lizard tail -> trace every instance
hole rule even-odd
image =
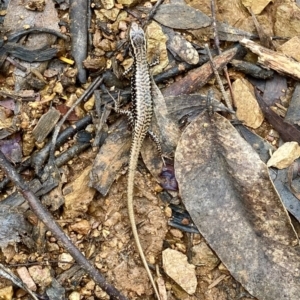
[[[133,204],[134,179],[138,161],[139,154],[141,149],[141,147],[143,140],[133,139],[130,156],[129,165],[128,178],[127,203],[128,213],[135,242],[141,259],[146,270],[148,276],[155,292],[157,298],[160,300],[160,296],[152,275],[147,263],[140,241],[135,220]]]

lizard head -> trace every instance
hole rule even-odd
[[[137,23],[133,22],[131,26],[129,34],[132,47],[135,54],[137,49],[142,49],[146,50],[146,41],[145,34],[143,30]]]

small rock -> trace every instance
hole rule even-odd
[[[170,233],[171,233],[173,237],[178,238],[179,238],[179,239],[183,237],[183,234],[181,230],[175,229],[170,229]]]
[[[58,264],[59,267],[64,270],[68,270],[73,265],[72,262],[74,261],[72,256],[70,254],[66,253],[63,253],[59,255],[59,259],[58,259],[60,262]]]
[[[25,283],[30,290],[35,291],[37,290],[37,287],[35,283],[29,273],[26,267],[21,267],[17,269],[17,272],[22,281]],[[0,298],[1,300],[1,296]]]
[[[91,229],[91,227],[90,223],[86,220],[82,220],[70,226],[70,229],[78,233],[83,235],[87,235]]]
[[[93,198],[95,193],[95,189],[88,187],[89,179],[89,174],[91,169],[91,165],[81,172],[77,178],[72,182],[66,185],[66,186],[63,190],[65,201],[63,217],[66,218],[74,218],[82,214],[88,210],[88,206],[90,202],[91,202]]]
[[[73,292],[69,295],[69,300],[80,300],[80,293],[79,293],[75,291]]]
[[[12,299],[13,295],[13,290],[12,286],[8,286],[10,287],[7,287],[0,289],[0,299],[3,300],[12,300],[13,298]]]
[[[195,293],[197,285],[197,280],[195,272],[195,266],[188,263],[186,255],[183,254],[175,250],[169,249],[165,249],[162,254],[163,262],[163,267],[168,276],[169,276],[183,289],[190,295]]]
[[[139,2],[139,0],[119,0],[116,2],[125,6],[125,7],[129,7],[133,6]]]
[[[59,251],[59,247],[58,244],[49,242],[47,242],[47,249],[49,252],[58,251]]]
[[[211,270],[215,268],[218,265],[219,261],[218,257],[217,257],[207,245],[205,242],[201,242],[200,244],[196,245],[192,248],[193,257],[192,258],[192,263],[197,266],[198,265],[202,266],[203,265]]]
[[[113,22],[116,21],[117,18],[120,11],[121,10],[117,8],[113,8],[109,10],[102,9],[100,10],[103,15],[108,19]]]
[[[103,225],[109,227],[111,227],[115,225],[120,221],[122,216],[121,215],[119,212],[114,212],[104,223]]]
[[[292,164],[294,160],[298,158],[300,155],[300,148],[297,142],[286,142],[275,151],[267,163],[267,166],[270,167],[272,166],[281,169],[288,167]]]
[[[101,3],[104,8],[108,10],[113,8],[115,4],[115,1],[113,0],[101,0]]]
[[[272,0],[242,0],[242,4],[247,8],[251,8],[252,12],[257,15],[260,14],[271,1]]]
[[[42,268],[42,266],[33,266],[28,269],[28,270],[31,276],[35,283],[42,287],[46,287],[50,285],[52,282],[52,277],[50,271],[50,270],[48,267]]]
[[[106,292],[101,289],[97,284],[94,290],[94,293],[97,298],[102,299],[108,299],[108,296]]]
[[[243,121],[246,126],[256,129],[261,125],[264,119],[263,114],[255,97],[254,93],[254,89],[252,85],[248,81],[244,79],[238,79],[232,84],[233,92],[235,98],[235,102],[237,109],[236,113],[237,117],[240,121]]]
[[[299,62],[300,62],[300,55],[299,51],[300,45],[300,38],[297,36],[295,36],[289,40],[285,43],[281,45],[281,46],[277,48],[277,51],[281,52],[286,55],[291,57]]]

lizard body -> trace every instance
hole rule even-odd
[[[137,166],[139,154],[145,137],[149,130],[153,113],[153,102],[151,92],[150,72],[147,60],[147,52],[145,34],[143,30],[137,23],[133,23],[130,30],[130,41],[132,46],[134,59],[133,74],[131,83],[133,108],[132,113],[133,133],[129,164],[127,194],[127,207],[132,230],[136,245],[140,256],[156,295],[159,300],[160,298],[159,294],[150,270],[147,263],[140,241],[137,230],[134,213],[133,204],[133,197],[135,174]]]

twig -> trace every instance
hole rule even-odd
[[[218,34],[217,26],[216,21],[216,15],[215,4],[215,0],[211,0],[211,5],[212,21],[212,25],[214,41],[218,54],[221,54],[220,45]]]
[[[83,101],[88,99],[97,87],[101,84],[103,79],[102,77],[98,77],[89,87],[76,102],[72,105],[68,111],[64,116],[59,122],[56,126],[52,137],[52,142],[51,144],[49,156],[50,156],[50,160],[54,161],[54,153],[56,141],[57,137],[61,127],[63,124],[67,119],[71,113],[79,103]]]
[[[145,21],[143,25],[143,29],[153,17],[155,14],[158,8],[164,0],[158,0],[154,6],[149,13],[148,16]]]
[[[121,294],[115,287],[108,283],[105,279],[95,267],[89,263],[89,262],[79,250],[75,247],[71,241],[67,236],[52,218],[51,214],[44,207],[39,200],[29,188],[28,186],[22,178],[16,171],[14,167],[10,164],[2,152],[0,150],[0,165],[2,169],[15,185],[17,189],[23,196],[27,200],[29,205],[31,209],[36,215],[46,226],[53,234],[56,239],[60,241],[68,252],[73,256],[75,260],[87,273],[102,289],[110,295],[112,299],[121,300],[126,300],[126,297]]]
[[[102,140],[103,138],[103,133],[105,133],[105,125],[108,117],[111,111],[105,104],[102,112],[101,107],[103,103],[104,102],[102,97],[99,92],[100,91],[95,91],[94,96],[95,94],[95,105],[97,116],[97,121],[94,141],[92,145],[93,149],[93,151],[97,151],[100,145],[101,138]]]
[[[27,72],[27,68],[23,66],[19,63],[14,60],[10,57],[6,57],[6,60],[17,68],[24,72]]]
[[[218,55],[219,55],[222,53],[220,49],[220,44],[217,27],[216,20],[216,13],[215,4],[215,0],[211,0],[211,7],[212,17],[213,23],[212,21],[213,33],[214,41]],[[234,98],[234,96],[231,83],[228,72],[227,66],[225,66],[223,70],[229,87],[230,93],[232,100],[233,103],[235,103]]]
[[[30,166],[34,167],[36,173],[39,173],[40,168],[44,163],[48,157],[50,148],[51,146],[51,142],[44,146],[41,150],[35,153],[28,159],[23,162],[17,169],[18,173],[22,172]],[[55,147],[56,148],[60,146],[64,143],[71,137],[91,123],[92,119],[91,116],[88,115],[86,116],[67,128],[62,132],[60,134],[57,139]],[[0,183],[0,191],[4,189],[5,187],[10,181],[8,177],[5,177]]]
[[[232,104],[227,96],[227,95],[224,88],[223,84],[220,78],[219,74],[215,65],[213,61],[213,59],[211,53],[209,49],[208,44],[205,44],[204,46],[210,59],[211,66],[216,78],[220,88],[222,94],[228,109],[232,110]]]

